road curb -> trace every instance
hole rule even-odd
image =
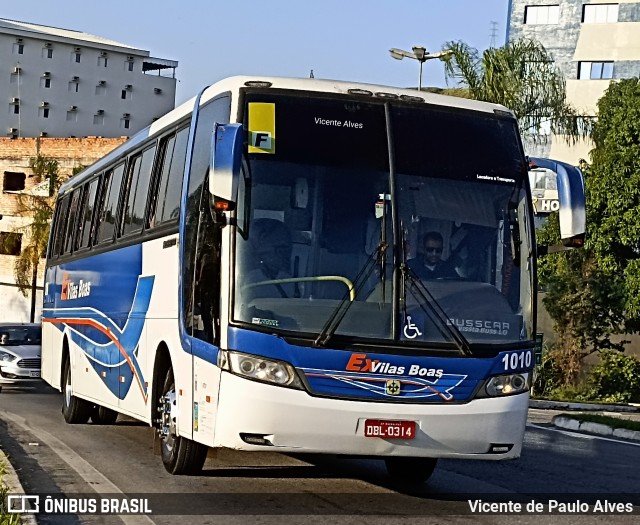
[[[600,404],[586,403],[564,402],[544,400],[535,400],[531,399],[529,402],[529,408],[544,409],[566,410],[589,411],[593,411],[600,412],[604,411],[613,412],[624,412],[635,413],[640,412],[640,410],[637,406],[627,405],[618,405]]]
[[[578,431],[601,435],[609,437],[615,437],[640,442],[640,431],[636,431],[620,428],[614,428],[608,425],[585,421],[581,421],[565,416],[559,415],[553,417],[552,424],[557,427],[569,430]]]
[[[0,448],[0,462],[4,464],[5,470],[3,481],[8,490],[8,494],[24,495],[25,493],[16,471],[1,447]],[[22,525],[38,525],[35,516],[31,514],[22,514],[20,517]]]

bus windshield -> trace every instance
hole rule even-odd
[[[238,191],[233,320],[259,329],[315,337],[341,304],[348,303],[346,313],[335,329],[335,336],[352,340],[399,341],[409,344],[455,348],[451,334],[460,333],[471,344],[509,344],[532,340],[532,239],[524,162],[514,121],[490,114],[429,106],[322,98],[253,94],[247,96],[244,122],[250,133],[271,129],[267,148],[250,148]],[[264,119],[265,105],[271,118]]]

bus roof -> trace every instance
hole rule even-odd
[[[512,114],[508,109],[501,105],[463,98],[437,94],[410,89],[379,85],[344,81],[303,78],[248,76],[234,76],[219,81],[205,88],[201,98],[201,105],[224,92],[236,92],[241,88],[254,86],[260,83],[271,88],[296,91],[327,93],[360,96],[369,96],[380,101],[386,97],[399,98],[404,101],[413,102],[423,101],[431,105],[464,109],[488,113],[492,113],[496,110]],[[141,130],[114,150],[62,184],[58,194],[64,194],[130,151],[150,137],[160,133],[192,112],[197,97],[193,97],[160,118],[147,127]]]

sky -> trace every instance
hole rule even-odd
[[[388,50],[393,47],[410,51],[413,45],[421,45],[431,52],[441,50],[446,41],[462,40],[480,50],[505,43],[509,0],[268,0],[110,0],[98,2],[94,0],[19,0],[11,3],[5,0],[0,5],[0,18],[16,20],[82,31],[150,51],[151,56],[178,61],[176,105],[194,96],[203,87],[226,77],[239,74],[277,76],[308,77],[312,69],[316,78],[352,81],[403,87],[417,87],[420,66],[417,61],[406,58],[400,62],[390,57]],[[438,59],[425,62],[423,70],[423,86],[446,86],[443,65]],[[492,22],[496,22],[495,37],[492,42]]]

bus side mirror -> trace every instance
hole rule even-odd
[[[531,158],[536,166],[551,170],[557,174],[557,182],[559,205],[559,221],[561,241],[562,245],[556,249],[552,247],[538,247],[538,254],[549,253],[562,250],[581,247],[584,243],[586,227],[586,200],[583,174],[579,168],[562,162],[540,158]]]
[[[241,169],[245,133],[242,124],[216,124],[214,131],[214,137],[209,175],[209,189],[211,210],[215,222],[220,222],[224,217],[224,212],[235,209],[234,195],[236,194],[238,177]]]

